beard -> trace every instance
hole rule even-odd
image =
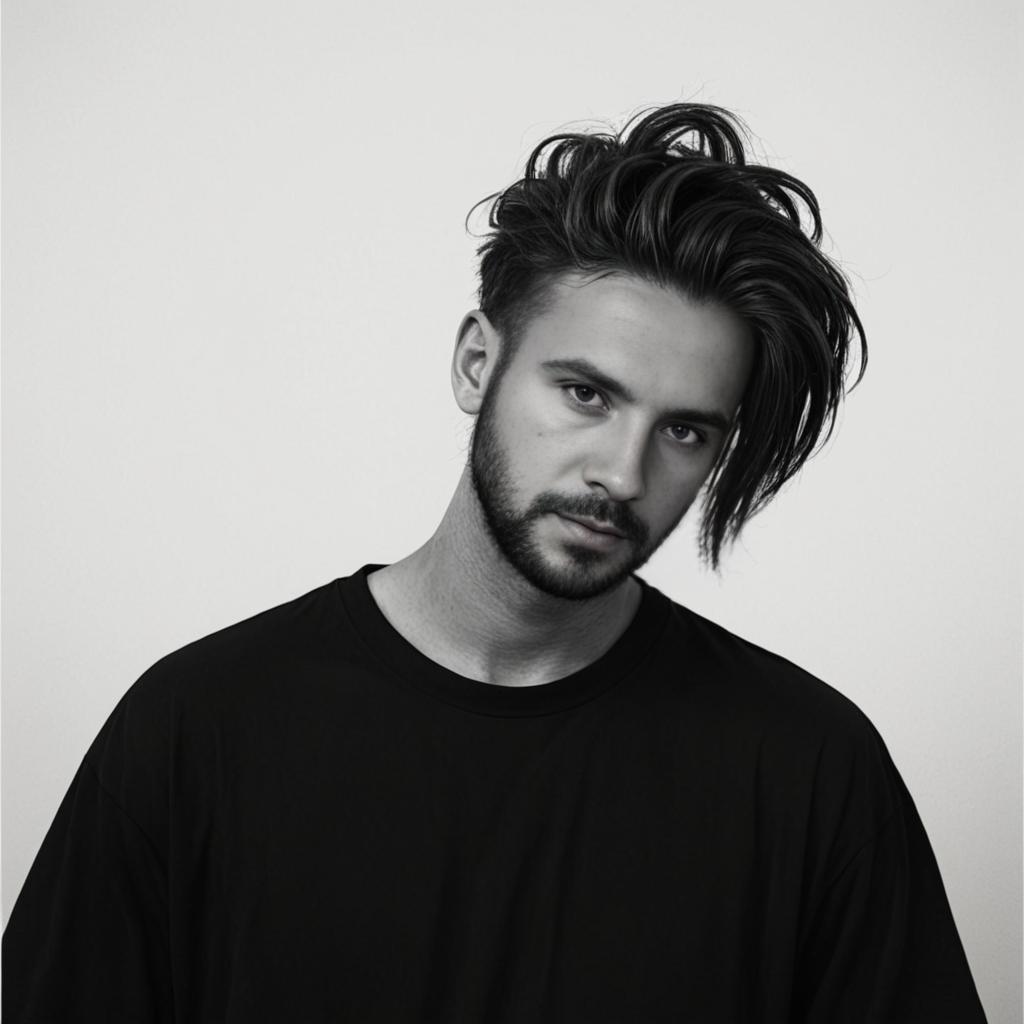
[[[516,509],[509,455],[498,437],[495,410],[500,374],[485,394],[472,435],[469,463],[472,481],[488,533],[507,562],[529,583],[548,595],[571,600],[587,600],[615,588],[642,566],[681,520],[685,507],[667,531],[652,541],[648,527],[623,503],[606,500],[595,494],[574,496],[545,491],[537,495],[523,512]],[[556,565],[544,555],[535,537],[535,523],[550,513],[585,516],[611,524],[625,536],[621,543],[628,553],[598,551],[566,540],[562,544],[568,564]]]

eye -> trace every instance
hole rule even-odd
[[[683,446],[698,446],[704,443],[706,439],[703,434],[691,427],[681,424],[678,424],[667,427],[668,435]]]
[[[572,402],[577,405],[596,409],[604,407],[603,396],[595,388],[580,384],[568,384],[562,386],[564,391],[569,395]]]

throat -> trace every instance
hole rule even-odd
[[[606,593],[587,601],[572,601],[546,595],[508,573],[488,571],[489,567],[452,557],[438,535],[407,558],[369,576],[370,591],[384,616],[403,638],[432,661],[467,678],[496,685],[517,686],[539,685],[570,675],[598,659],[618,640],[637,612],[641,596],[641,585],[632,577]]]

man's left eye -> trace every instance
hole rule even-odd
[[[673,439],[685,445],[699,445],[704,441],[704,437],[697,431],[693,428],[685,425],[673,425],[667,428]]]

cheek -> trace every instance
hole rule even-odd
[[[660,467],[653,470],[650,478],[647,497],[648,514],[652,527],[659,528],[675,522],[693,503],[697,498],[709,470],[703,463],[699,466],[687,467]]]
[[[532,495],[544,490],[566,489],[566,478],[573,463],[574,449],[570,439],[554,425],[543,421],[534,409],[522,402],[517,409],[502,409],[496,424],[498,434],[513,484],[522,496]]]
[[[516,459],[526,476],[537,481],[545,488],[563,488],[576,482],[571,478],[573,468],[579,464],[581,455],[570,439],[550,429],[536,428],[529,436],[527,442],[522,445]]]

